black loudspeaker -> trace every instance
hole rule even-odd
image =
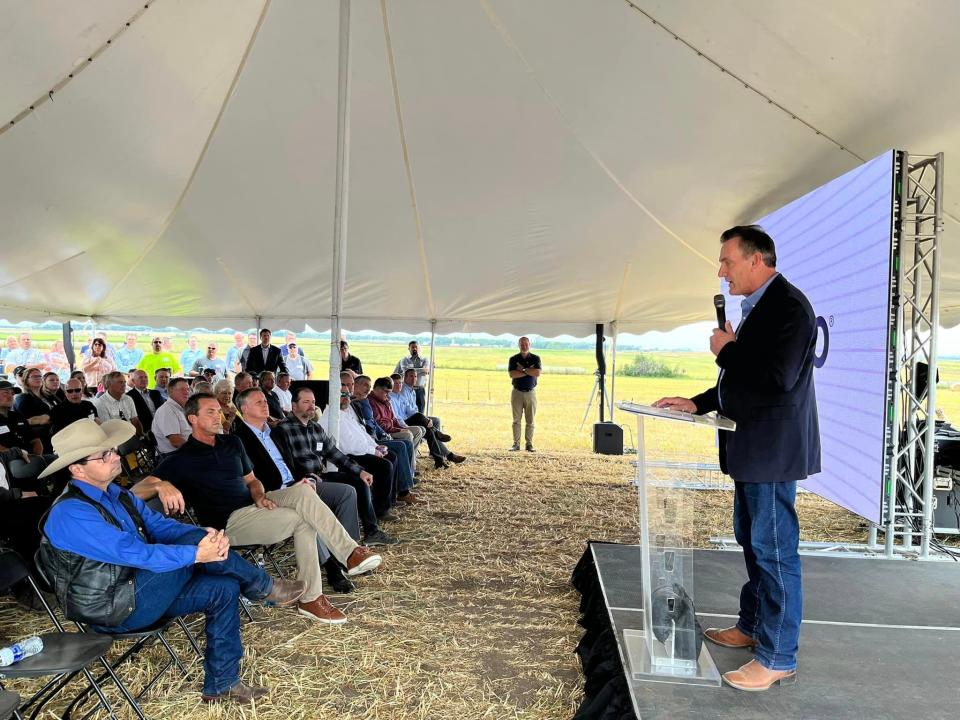
[[[943,529],[960,530],[960,488],[956,484],[950,491],[934,490],[935,505],[933,521],[934,528]]]
[[[622,427],[611,422],[600,422],[593,425],[593,451],[598,454],[617,455],[623,455],[623,431]]]
[[[300,387],[306,387],[312,390],[314,394],[317,407],[322,411],[325,409],[328,403],[329,391],[329,380],[303,380],[301,381],[292,381],[289,390],[293,392]]]

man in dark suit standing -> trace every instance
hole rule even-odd
[[[754,648],[755,659],[722,677],[729,685],[746,691],[766,690],[774,683],[795,681],[802,604],[801,565],[799,555],[799,525],[795,508],[796,482],[820,471],[820,440],[813,374],[817,333],[815,315],[806,297],[777,272],[774,241],[758,226],[738,226],[725,231],[721,237],[719,277],[727,279],[730,293],[742,296],[743,318],[735,333],[730,323],[714,331],[709,344],[720,370],[717,385],[690,399],[669,396],[654,404],[701,415],[715,410],[737,422],[736,432],[721,432],[719,450],[721,469],[735,480],[733,522],[736,539],[742,547],[749,579],[741,590],[739,621],[731,628],[706,630],[705,638],[724,647]]]
[[[243,371],[256,375],[263,371],[282,372],[287,372],[287,367],[283,361],[280,348],[271,345],[271,331],[265,328],[260,330],[260,345],[249,349],[244,362]]]

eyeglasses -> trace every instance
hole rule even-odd
[[[66,388],[65,393],[70,394],[78,394],[82,392],[82,389],[78,388],[74,389],[67,389]]]
[[[113,456],[119,456],[119,451],[115,448],[111,448],[96,456],[77,461],[77,464],[86,464],[95,461],[105,462]]]
[[[216,347],[214,346],[209,346],[208,345],[207,350],[216,350]]]

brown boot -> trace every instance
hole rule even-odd
[[[738,627],[734,626],[726,629],[709,628],[704,633],[704,637],[708,640],[723,647],[732,648],[745,648],[754,649],[757,644],[756,640],[742,632]]]
[[[299,599],[303,594],[305,590],[305,585],[303,581],[296,580],[274,579],[273,587],[270,593],[262,602],[275,605],[281,607],[291,605]]]
[[[232,687],[216,695],[203,695],[201,700],[205,703],[218,703],[226,701],[231,701],[241,704],[250,704],[260,697],[265,696],[268,692],[267,688],[246,685],[242,682],[238,682]]]
[[[765,691],[775,684],[785,685],[795,683],[797,678],[796,670],[784,671],[770,670],[754,659],[736,670],[725,673],[722,677],[725,682],[735,688],[746,691],[753,692]]]

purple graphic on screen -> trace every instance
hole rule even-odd
[[[823,355],[824,329],[829,338],[829,350],[822,366],[814,370],[822,448],[822,472],[801,483],[805,488],[875,522],[880,521],[884,455],[885,401],[892,211],[893,151],[889,151],[757,221],[776,242],[779,272],[808,296],[821,325],[818,354]],[[727,317],[736,327],[740,319],[740,297],[727,297]]]

